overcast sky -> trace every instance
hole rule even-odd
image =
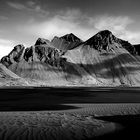
[[[112,31],[117,37],[127,40],[133,44],[140,43],[140,0],[0,0],[0,57],[9,53],[9,52],[15,45],[19,44],[23,44],[27,47],[34,45],[35,41],[40,37],[46,38],[51,40],[54,36],[61,36],[68,33],[73,33],[82,39],[85,40],[92,36],[96,33],[101,30],[107,29]]]

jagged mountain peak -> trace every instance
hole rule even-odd
[[[25,47],[23,44],[19,44],[14,47],[16,49],[21,49]]]
[[[107,30],[105,30],[98,32],[98,33],[89,39],[84,43],[84,45],[88,45],[95,49],[99,51],[104,51],[108,52],[112,51],[111,52],[115,49],[121,48],[125,48],[128,52],[134,55],[136,54],[136,51],[133,45],[132,45],[127,41],[120,39],[116,37],[115,36],[111,31]]]
[[[112,32],[109,30],[101,30],[103,31],[100,31],[96,34],[104,35],[102,36],[107,35],[112,35]]]
[[[38,38],[35,44],[35,46],[38,45],[43,45],[50,44],[50,41],[46,39],[42,38]]]
[[[5,56],[1,59],[1,63],[3,63],[6,67],[7,65],[7,67],[15,62],[19,62],[22,58],[22,55],[25,49],[24,45],[20,44],[16,46],[15,46],[13,50],[6,56]]]
[[[64,51],[65,53],[65,51],[73,49],[80,45],[83,41],[72,33],[68,34],[67,34],[61,37],[59,37],[55,36],[51,42],[52,43],[54,47],[58,48],[60,50]]]
[[[59,38],[62,38],[66,40],[66,41],[73,42],[78,41],[82,41],[82,40],[72,33],[68,34],[67,34]]]
[[[16,54],[23,50],[24,48],[25,50],[25,46],[23,44],[19,44],[17,45],[16,45],[12,51],[11,51],[9,55],[15,54],[16,52]]]
[[[19,63],[24,61],[28,63],[35,62],[42,62],[47,64],[50,65],[54,66],[59,65],[61,55],[62,55],[61,51],[54,47],[51,47],[53,46],[46,44],[48,45],[36,45],[26,48],[22,45],[18,45],[14,47],[14,49],[8,54],[10,55],[5,56],[1,59],[1,63],[5,65],[7,67],[8,67],[19,62]]]
[[[85,44],[90,45],[94,45],[97,50],[99,48],[97,47],[104,46],[109,46],[107,45],[112,44],[117,41],[117,38],[113,35],[111,31],[107,30],[105,30],[98,32],[98,33],[86,41]],[[104,49],[107,47],[103,47]]]
[[[58,36],[54,36],[52,40],[51,39],[51,43],[54,39],[59,39],[59,37]]]

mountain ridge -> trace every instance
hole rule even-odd
[[[65,52],[69,50],[73,49],[80,45],[82,42],[83,44],[83,41],[72,33],[68,34],[67,34],[61,37],[56,37],[56,36],[51,40],[53,41],[51,41],[54,46],[60,50],[64,51]]]
[[[59,38],[55,37],[62,46],[56,46],[57,42],[54,46],[54,41],[50,41],[46,39],[40,38],[36,41],[35,45],[28,48],[26,48],[22,45],[18,45],[6,56],[1,59],[1,63],[7,67],[10,70],[19,76],[26,79],[27,78],[31,80],[41,81],[45,85],[60,86],[74,85],[78,86],[83,85],[83,86],[87,85],[94,86],[94,85],[101,86],[117,86],[121,85],[136,86],[140,86],[140,62],[135,57],[136,51],[133,45],[126,41],[120,39],[114,36],[109,30],[104,30],[99,32],[89,39],[84,42],[73,34],[68,34]]]

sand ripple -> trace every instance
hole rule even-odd
[[[45,139],[52,140],[69,140],[74,139],[78,140],[90,138],[110,132],[115,130],[117,126],[113,123],[100,120],[94,118],[95,116],[116,115],[125,115],[140,114],[140,104],[88,104],[84,105],[80,104],[76,104],[74,105],[80,107],[80,109],[77,109],[69,111],[56,111],[50,112],[52,111],[30,112],[1,112],[0,115],[0,140],[47,140]]]
[[[23,112],[25,113],[1,113],[0,116],[0,139],[3,140],[17,140],[15,139],[24,140],[47,140],[45,139],[54,140],[61,140],[65,139],[69,140],[74,139],[83,139],[92,137],[100,135],[100,133],[106,133],[114,130],[116,126],[112,123],[108,123],[100,120],[97,120],[90,116],[79,115],[60,113],[27,113]]]

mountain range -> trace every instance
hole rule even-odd
[[[12,81],[13,85],[30,86],[140,86],[140,61],[139,56],[140,52],[139,45],[133,45],[127,41],[120,39],[116,37],[108,30],[104,30],[99,32],[95,35],[86,41],[83,41],[72,33],[61,37],[55,37],[50,41],[46,39],[40,38],[36,41],[34,45],[28,48],[24,47],[23,45],[19,45],[15,46],[13,50],[6,56],[1,59],[0,70],[0,81]],[[6,82],[1,82],[1,85],[9,85],[4,83]]]

